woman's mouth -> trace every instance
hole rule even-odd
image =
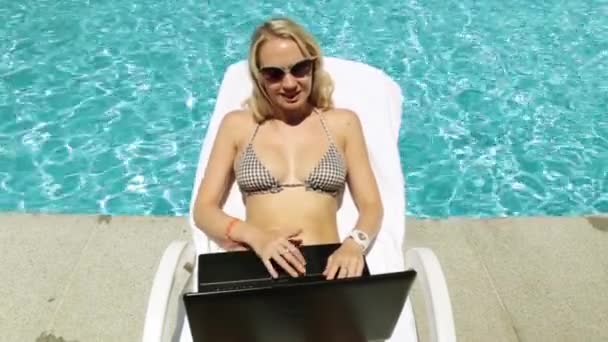
[[[281,95],[286,101],[287,102],[291,103],[296,102],[300,93],[301,92],[294,92],[296,93],[282,94]]]

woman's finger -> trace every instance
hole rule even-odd
[[[283,258],[291,265],[295,267],[301,274],[305,273],[306,270],[304,265],[303,264],[292,252],[287,249],[284,251],[286,252],[280,253]]]
[[[359,260],[357,264],[356,271],[357,276],[361,276],[364,268],[364,261],[360,260]]]
[[[290,265],[285,259],[279,252],[277,252],[273,255],[273,259],[288,273],[293,277],[297,277],[298,276],[298,272],[292,267]]]
[[[348,277],[356,277],[359,275],[358,272],[358,268],[359,260],[357,259],[351,259],[349,263],[348,264]]]
[[[338,275],[337,276],[338,279],[342,279],[347,277],[349,273],[349,270],[347,264],[343,262],[340,266]]]
[[[334,262],[334,258],[330,257],[328,258],[328,262],[325,270],[322,274],[326,276],[326,279],[330,280],[334,279],[335,276],[337,271],[338,271],[338,267],[337,263]]]
[[[272,265],[272,264],[268,258],[263,258],[262,260],[265,266],[273,278],[277,278],[278,277],[278,273],[277,272]]]
[[[303,255],[299,249],[291,243],[286,241],[285,245],[284,245],[288,252],[295,257],[304,270],[303,271],[305,270],[304,266],[306,265],[306,261]]]
[[[301,239],[294,238],[290,238],[287,240],[295,246],[298,247],[302,244],[303,240]]]

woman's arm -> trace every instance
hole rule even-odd
[[[361,122],[357,115],[351,111],[346,111],[345,120],[345,154],[347,162],[347,182],[354,202],[359,212],[359,216],[354,228],[359,229],[367,233],[372,240],[379,231],[382,223],[383,215],[383,207],[376,179],[372,169],[364,136]]]
[[[212,239],[222,246],[229,247],[234,244],[234,241],[243,242],[247,239],[242,235],[249,230],[238,227],[242,222],[233,223],[231,234],[232,241],[226,237],[227,227],[235,220],[221,209],[226,200],[234,181],[234,174],[233,167],[238,147],[237,141],[238,133],[242,128],[242,111],[229,112],[223,119],[218,130],[196,198],[193,211],[193,219],[196,226]]]
[[[358,229],[366,233],[371,241],[375,238],[381,227],[383,216],[383,207],[376,179],[371,166],[361,123],[356,113],[349,110],[339,109],[341,131],[344,137],[344,153],[347,165],[347,182],[354,203],[359,213],[358,218],[353,229]],[[363,255],[365,251],[352,238],[347,238],[339,249],[329,258],[327,267],[324,273],[328,279],[360,276],[364,265]]]

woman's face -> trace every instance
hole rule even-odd
[[[282,110],[287,112],[292,111],[296,111],[305,106],[310,95],[312,87],[313,60],[305,57],[300,50],[297,44],[292,39],[274,38],[263,43],[259,50],[258,56],[259,60],[260,80],[272,102]]]

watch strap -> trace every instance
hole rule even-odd
[[[353,229],[349,234],[349,238],[352,238],[356,243],[362,247],[363,251],[367,250],[370,244],[370,239],[367,233],[359,229]]]

